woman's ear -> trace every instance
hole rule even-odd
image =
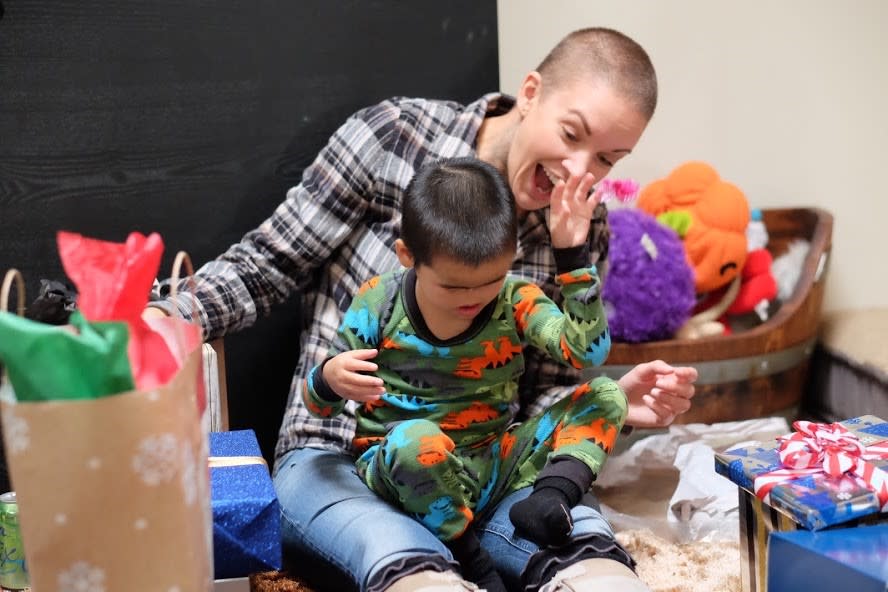
[[[397,258],[403,267],[408,268],[414,267],[414,259],[410,251],[402,239],[396,239],[395,244],[395,250]]]
[[[542,86],[542,81],[541,76],[537,71],[532,71],[527,75],[522,83],[517,96],[517,107],[522,117],[527,115],[530,109],[539,99]]]

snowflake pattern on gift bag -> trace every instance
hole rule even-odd
[[[132,468],[140,477],[143,482],[153,487],[169,481],[175,477],[177,466],[170,461],[177,457],[178,445],[175,435],[168,433],[145,437],[140,441],[137,452],[132,461]]]
[[[3,415],[3,426],[8,454],[16,455],[25,452],[30,447],[30,429],[26,420],[16,415],[13,411]]]
[[[66,570],[60,573],[58,577],[58,586],[59,592],[105,592],[105,570],[83,561],[78,561],[73,564]]]
[[[198,483],[199,477],[197,473],[198,467],[198,462],[193,456],[189,446],[183,443],[180,450],[181,462],[182,467],[180,481],[183,492],[183,498],[188,506],[192,506],[197,501],[198,495]]]

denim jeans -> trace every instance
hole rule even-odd
[[[355,471],[354,458],[344,453],[306,448],[292,451],[276,462],[274,483],[281,506],[283,547],[286,554],[293,553],[299,557],[302,571],[326,572],[330,590],[346,590],[345,578],[350,578],[362,592],[378,571],[407,558],[426,555],[436,555],[453,559],[445,545],[420,523],[383,500],[367,488]],[[538,548],[534,543],[516,536],[508,514],[510,506],[530,494],[529,487],[508,496],[478,520],[476,526],[482,545],[489,551],[509,588],[518,586],[522,571]],[[596,508],[580,504],[571,511],[574,523],[573,538],[585,535],[599,535],[613,540],[614,532]],[[304,561],[324,561],[327,566],[315,563],[306,570]]]

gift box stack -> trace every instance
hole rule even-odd
[[[806,587],[777,587],[775,578],[768,578],[769,569],[778,569],[783,561],[768,556],[769,539],[774,533],[801,530],[808,531],[795,536],[803,537],[827,530],[840,548],[842,536],[860,536],[857,526],[888,521],[888,423],[876,416],[862,416],[833,424],[823,424],[801,421],[793,423],[794,432],[779,438],[770,446],[752,446],[733,449],[715,455],[715,470],[737,484],[739,493],[742,572],[741,579],[744,592],[780,592],[784,590],[814,590]],[[810,553],[816,553],[816,547],[808,547]],[[776,563],[769,568],[769,561]]]
[[[211,497],[213,528],[214,570],[218,590],[221,580],[241,579],[246,590],[250,589],[245,580],[250,574],[281,569],[281,557],[280,508],[266,463],[262,456],[255,434],[252,430],[238,430],[227,432],[213,432],[209,434]]]

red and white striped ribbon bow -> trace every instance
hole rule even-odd
[[[768,503],[771,489],[778,484],[814,474],[825,474],[833,478],[849,475],[855,475],[877,494],[882,511],[888,511],[888,473],[885,468],[877,467],[869,461],[888,459],[888,439],[868,446],[864,445],[857,436],[838,423],[826,424],[803,421],[793,422],[796,432],[778,438],[779,446],[778,454],[783,468],[760,475],[754,479],[754,493]]]

